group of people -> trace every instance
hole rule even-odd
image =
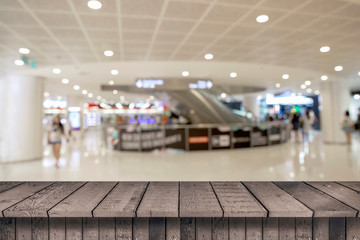
[[[299,132],[300,128],[302,131],[303,141],[308,141],[309,139],[309,135],[312,129],[314,123],[317,122],[317,119],[313,113],[312,115],[310,110],[306,110],[305,114],[301,116],[299,112],[294,113],[291,120],[294,133],[295,140],[296,142],[300,142]]]

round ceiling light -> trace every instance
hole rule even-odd
[[[360,75],[360,70],[358,73],[359,77]]]
[[[269,16],[265,15],[259,15],[256,19],[257,22],[260,23],[264,23],[268,21],[269,20]]]
[[[55,74],[60,74],[61,73],[61,69],[57,68],[55,68],[51,71]]]
[[[289,74],[284,74],[283,73],[282,78],[285,80],[289,79]]]
[[[84,89],[83,91],[82,89],[82,94],[86,95],[88,92],[88,91]]]
[[[320,91],[319,90],[315,90],[314,93],[316,95],[320,95]]]
[[[306,85],[304,84],[303,83],[300,87],[302,88],[300,89],[306,89]]]
[[[307,93],[311,93],[313,91],[311,90],[313,89],[310,88],[306,89],[306,91]]]
[[[64,84],[68,84],[69,83],[69,79],[64,78],[63,80],[62,78],[62,83]]]
[[[335,65],[334,70],[338,72],[343,70],[343,66],[336,66]]]
[[[214,55],[213,57],[213,54],[209,53],[207,54],[205,54],[204,57],[206,60],[209,60],[213,59]]]
[[[113,90],[113,94],[116,94],[114,95],[118,94],[118,90]]]
[[[235,72],[231,72],[230,75],[231,78],[233,78],[237,77],[237,73]]]
[[[355,94],[354,97],[355,100],[360,100],[360,95],[359,94]]]
[[[44,92],[44,97],[49,97],[50,96],[49,92]]]
[[[118,75],[119,71],[115,69],[113,70],[111,70],[111,74],[114,75]]]
[[[328,46],[323,46],[320,48],[320,52],[325,53],[330,51],[330,47]]]
[[[110,50],[105,50],[104,53],[105,56],[110,57],[114,55],[114,52]]]
[[[73,89],[77,91],[78,90],[80,90],[80,86],[79,85],[75,85],[74,84]]]
[[[109,83],[109,85],[114,85],[114,81],[110,80]]]
[[[27,48],[19,48],[18,52],[19,50],[19,53],[24,54],[29,54],[30,52],[31,51]]]
[[[187,71],[183,71],[182,74],[182,76],[187,77],[185,76],[189,76],[189,72]]]
[[[276,85],[276,88],[280,88],[281,86],[281,84],[280,83],[276,83],[275,87]]]
[[[14,61],[15,65],[19,66],[23,66],[24,65],[24,61],[22,60],[16,60]]]
[[[101,96],[97,96],[96,99],[100,101],[102,98]]]
[[[227,96],[226,93],[221,93],[221,98],[225,98]]]
[[[94,0],[89,0],[87,4],[89,8],[96,10],[100,9],[102,7],[102,3],[100,1]]]
[[[88,97],[91,98],[93,97],[93,94],[92,93],[88,93]]]
[[[308,86],[312,85],[311,84],[311,81],[307,80],[306,82],[305,80],[305,85]]]
[[[326,75],[322,75],[321,78],[322,81],[324,81],[328,80],[328,76]]]

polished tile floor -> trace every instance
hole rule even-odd
[[[193,181],[235,180],[268,181],[297,180],[315,181],[336,180],[360,180],[360,136],[353,135],[353,145],[350,149],[344,145],[327,145],[322,143],[321,133],[314,133],[310,143],[294,143],[293,141],[280,145],[247,149],[198,152],[175,153],[167,152],[147,153],[125,152],[114,151],[105,148],[101,135],[101,131],[88,131],[82,139],[72,140],[71,144],[64,144],[62,148],[62,156],[59,169],[55,168],[50,146],[46,146],[44,150],[44,158],[37,161],[0,165],[0,180],[66,180],[70,181],[77,180],[130,180]]]

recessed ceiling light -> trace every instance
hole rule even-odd
[[[307,80],[306,82],[305,80],[305,85],[308,86],[312,85],[311,84],[311,81]]]
[[[86,95],[88,92],[88,91],[84,89],[83,91],[82,89],[82,94]]]
[[[312,91],[312,89],[311,88],[307,88],[306,91],[307,93],[311,93]]]
[[[281,84],[279,83],[277,83],[275,84],[276,88],[280,88],[281,86]]]
[[[115,69],[113,70],[111,70],[111,74],[114,75],[118,75],[119,71]]]
[[[328,80],[328,76],[326,75],[322,75],[321,78],[322,81],[324,81]]]
[[[226,93],[221,93],[221,98],[225,98],[227,96]]]
[[[213,54],[209,53],[207,54],[205,54],[204,57],[206,60],[209,60],[213,59],[214,55],[213,57]]]
[[[109,83],[109,85],[114,85],[114,81],[110,80]]]
[[[24,61],[22,60],[16,60],[14,61],[15,65],[19,66],[23,66],[24,65]]]
[[[114,52],[110,50],[105,50],[104,53],[104,55],[109,57],[114,55]]]
[[[44,97],[49,97],[50,96],[49,92],[44,92]]]
[[[334,69],[336,71],[342,71],[343,69],[343,67],[341,66],[335,66]]]
[[[31,51],[27,48],[19,48],[18,52],[19,50],[19,53],[24,54],[29,54],[30,52]]]
[[[328,46],[323,46],[320,48],[320,52],[325,53],[330,51],[330,47]]]
[[[320,93],[320,91],[319,90],[315,90],[314,93],[315,95],[319,95]]]
[[[285,80],[289,79],[289,74],[284,74],[283,73],[282,78]]]
[[[360,70],[358,73],[359,77],[360,75]]]
[[[92,93],[88,93],[88,97],[91,98],[93,97],[93,94]]]
[[[355,94],[354,97],[355,100],[360,100],[360,95],[359,94]]]
[[[77,91],[78,89],[79,91],[80,87],[79,85],[75,85],[74,84],[73,89]]]
[[[55,74],[60,74],[61,73],[61,69],[57,68],[55,68],[51,71]]]
[[[302,88],[300,89],[306,89],[306,85],[304,84],[303,83],[300,87]]]
[[[269,19],[270,18],[266,15],[259,15],[256,19],[257,22],[260,23],[264,23],[268,21]]]
[[[118,97],[120,98],[120,100],[124,101],[125,99],[125,97],[123,96]]]
[[[187,71],[183,71],[182,74],[182,76],[186,76],[184,77],[189,76],[189,72]]]
[[[101,101],[100,100],[103,98],[101,96],[97,96],[97,100]]]
[[[231,78],[233,78],[237,77],[237,73],[235,72],[231,72],[230,75]]]
[[[116,94],[114,95],[118,94],[118,90],[113,90],[113,94]]]
[[[63,80],[62,78],[62,83],[64,84],[68,84],[69,83],[69,79],[64,78]]]
[[[94,0],[89,0],[87,4],[89,8],[97,10],[101,8],[102,7],[102,3],[100,1]]]

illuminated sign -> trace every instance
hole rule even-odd
[[[164,81],[160,79],[138,79],[135,84],[138,88],[155,88],[156,86],[160,86],[164,85]]]
[[[199,80],[195,83],[191,83],[189,84],[189,88],[194,89],[210,89],[213,85],[213,83],[212,82],[208,80],[208,81],[203,80]]]

